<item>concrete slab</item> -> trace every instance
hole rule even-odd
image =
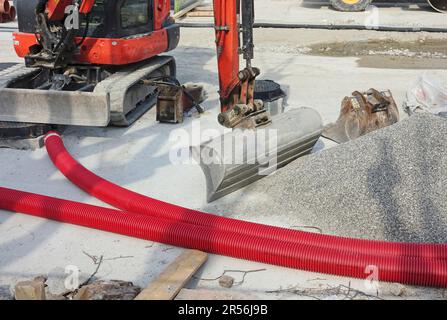
[[[218,104],[216,62],[212,30],[183,30],[180,46],[174,53],[177,60],[179,80],[204,83],[209,96],[204,105],[207,111],[199,118],[189,118],[181,125],[158,124],[155,120],[155,110],[151,110],[130,128],[69,128],[64,138],[69,151],[86,166],[100,175],[133,190],[167,201],[192,208],[203,208],[206,204],[205,179],[198,164],[173,164],[169,156],[171,150],[199,143],[192,140],[178,141],[180,134],[191,134],[196,128],[221,130],[216,120],[219,109]],[[180,253],[181,249],[88,229],[0,211],[0,286],[5,286],[43,274],[59,273],[66,269],[68,278],[77,268],[81,274],[91,274],[97,268],[91,256],[104,256],[105,260],[98,273],[98,278],[131,281],[143,288]],[[359,66],[359,57],[331,57],[306,55],[291,49],[323,40],[391,37],[417,39],[428,35],[409,35],[369,32],[359,32],[262,30],[256,32],[257,47],[255,65],[261,68],[263,78],[271,78],[281,83],[289,92],[288,107],[311,106],[321,113],[325,122],[333,121],[337,118],[341,99],[355,89],[388,88],[392,90],[399,105],[403,100],[406,89],[423,71],[416,69],[400,69]],[[218,281],[205,280],[217,277],[228,269],[246,271],[263,269],[246,275],[244,282],[234,289],[250,292],[257,296],[283,299],[342,298],[346,296],[334,294],[334,287],[344,286],[358,289],[369,294],[366,298],[376,298],[377,289],[366,286],[364,281],[305,272],[212,255],[199,273],[197,278],[187,285],[191,288],[218,288]],[[86,195],[68,182],[51,164],[44,150],[26,151],[0,149],[0,179],[2,186],[100,205],[105,205]],[[381,298],[443,298],[443,290],[405,287],[405,295],[399,296],[399,285],[382,284],[379,290]],[[297,223],[291,215],[283,214],[271,217],[256,214],[248,216],[240,212],[230,215],[248,220],[290,227]],[[10,33],[0,33],[0,63],[19,61],[10,46]],[[447,69],[434,69],[430,70],[447,80]],[[236,282],[242,279],[243,272],[233,272]],[[321,140],[318,148],[331,146],[328,142]],[[430,36],[445,38],[444,34]]]
[[[287,23],[318,25],[318,24],[327,25],[341,24],[344,25],[367,25],[375,24],[384,26],[417,27],[432,27],[443,28],[447,27],[444,14],[434,11],[425,1],[374,1],[371,8],[364,12],[340,12],[330,8],[329,1],[313,0],[264,0],[255,2],[256,18],[256,22]],[[204,17],[189,17],[182,20],[182,22],[211,22],[214,18]]]

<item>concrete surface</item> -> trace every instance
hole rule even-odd
[[[371,9],[365,12],[340,12],[333,9],[329,6],[329,1],[313,0],[262,0],[260,1],[255,1],[256,22],[287,23],[291,23],[317,25],[334,25],[338,24],[345,25],[367,25],[395,26],[416,28],[421,27],[430,27],[447,28],[445,14],[434,11],[425,1],[374,1]],[[211,22],[213,19],[209,17],[189,17],[182,20],[182,22]]]
[[[205,180],[199,166],[194,164],[172,164],[169,158],[171,147],[180,145],[186,147],[199,141],[178,141],[169,137],[177,129],[184,129],[187,134],[200,123],[200,129],[219,128],[216,119],[218,112],[217,78],[213,34],[211,30],[189,30],[182,30],[182,39],[179,47],[173,54],[177,59],[179,80],[204,83],[210,98],[203,104],[208,111],[198,119],[188,119],[181,125],[156,124],[154,109],[149,112],[131,128],[71,128],[65,134],[64,140],[70,152],[86,166],[100,175],[133,190],[170,202],[193,208],[205,207]],[[81,274],[91,274],[97,268],[90,256],[104,256],[105,260],[97,274],[98,278],[131,281],[143,288],[154,278],[180,253],[181,249],[116,235],[2,211],[0,215],[0,286],[6,286],[44,274],[60,274],[67,268],[67,277],[72,276],[76,266]],[[373,66],[363,67],[359,65],[359,57],[332,57],[307,55],[297,52],[293,48],[322,41],[385,38],[389,37],[416,41],[421,37],[434,37],[446,39],[446,35],[408,34],[298,30],[258,30],[255,35],[257,44],[255,65],[262,69],[262,77],[276,79],[289,92],[288,107],[311,106],[321,113],[325,122],[333,121],[337,118],[341,99],[356,89],[366,89],[373,87],[391,89],[400,105],[407,89],[423,71],[396,67],[383,70]],[[195,279],[188,284],[189,288],[218,288],[218,281],[206,280],[217,277],[227,270],[263,270],[247,274],[243,283],[231,289],[249,292],[261,298],[296,299],[329,298],[340,299],[353,297],[335,293],[340,286],[355,288],[368,294],[356,298],[375,298],[378,291],[381,298],[444,298],[444,290],[407,287],[382,283],[378,289],[366,286],[365,281],[299,271],[212,255],[197,276],[205,280]],[[0,149],[0,182],[4,186],[103,206],[100,201],[91,198],[72,185],[52,166],[44,149],[32,152]],[[257,214],[245,215],[240,212],[232,215],[249,220],[289,227],[298,223],[293,215],[281,214],[270,216]],[[10,33],[0,32],[0,63],[20,62],[12,50]],[[436,74],[447,80],[447,69],[432,69]],[[329,142],[321,140],[318,145],[319,149],[331,146]],[[236,282],[242,280],[243,272],[233,272]],[[277,50],[281,44],[286,50]]]

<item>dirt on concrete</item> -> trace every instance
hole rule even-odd
[[[381,56],[362,56],[357,62],[359,67],[371,68],[394,69],[409,69],[418,70],[441,69],[447,69],[447,59],[443,59],[429,58],[425,59],[397,56],[399,57]]]
[[[257,56],[262,52],[271,52],[275,54],[285,55],[289,54],[336,58],[355,57],[358,67],[365,68],[424,70],[437,69],[447,69],[447,35],[439,33],[416,32],[412,33],[392,32],[383,32],[368,30],[315,30],[309,29],[293,30],[255,29],[256,51]]]
[[[447,68],[447,39],[430,39],[422,38],[415,41],[399,41],[392,39],[371,39],[364,41],[354,41],[332,42],[318,43],[302,49],[302,52],[306,54],[337,57],[360,57],[358,63],[360,67],[373,67],[403,69],[442,69]]]
[[[394,56],[400,56],[416,58],[432,58],[447,59],[447,39],[431,39],[421,38],[416,41],[399,41],[392,39],[371,39],[364,41],[350,41],[327,43],[320,43],[310,46],[308,53],[321,55],[338,57],[343,56],[364,56],[371,55]]]

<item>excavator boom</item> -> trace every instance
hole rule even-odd
[[[216,40],[220,93],[221,113],[218,119],[220,124],[230,128],[240,127],[245,128],[253,128],[271,123],[270,115],[265,111],[261,102],[254,99],[254,94],[256,77],[260,74],[259,69],[252,67],[251,62],[254,56],[253,51],[254,47],[253,42],[254,4],[254,0],[214,0],[214,11]],[[246,63],[245,69],[240,70],[240,55],[241,53]]]

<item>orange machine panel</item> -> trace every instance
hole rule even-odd
[[[104,65],[123,65],[140,61],[147,59],[164,52],[168,50],[168,37],[166,29],[162,29],[140,37],[132,38],[108,39],[110,38],[86,38],[74,56],[76,63],[84,63]],[[36,38],[34,34],[16,32],[13,34],[14,42],[14,47],[16,52],[19,57],[25,57],[29,52],[29,48],[33,45],[37,44]],[[80,38],[75,41],[81,42]]]

